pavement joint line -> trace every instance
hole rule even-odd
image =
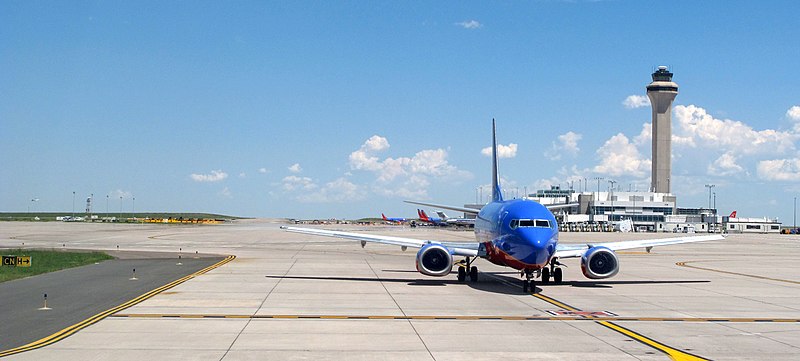
[[[664,353],[670,357],[673,361],[708,361],[709,359],[679,350],[673,347],[669,346],[629,329],[616,324],[608,320],[601,320],[601,318],[590,315],[580,315],[588,320],[592,320],[601,325],[611,330],[629,337],[641,343]],[[567,306],[569,311],[581,311],[581,310],[563,303],[550,297],[540,294],[533,294],[533,296],[558,307]],[[728,321],[731,319],[720,319]]]
[[[198,276],[204,274],[229,262],[236,258],[233,254],[210,266],[166,284],[143,294],[120,305],[101,312],[82,321],[67,327],[53,334],[27,344],[11,349],[0,351],[0,357],[3,357],[40,348],[52,344],[72,335],[77,332],[105,318],[113,315],[118,312],[142,302],[166,290],[174,287],[182,283]]]
[[[286,315],[276,314],[268,315],[220,314],[126,314],[119,313],[109,316],[116,318],[205,318],[214,319],[225,318],[240,319],[244,318],[251,319],[320,319],[343,320],[432,320],[487,321],[607,321],[630,322],[694,322],[717,323],[800,323],[800,318],[790,319],[746,318],[714,318],[692,317],[631,317],[609,316],[499,316],[488,315],[470,316],[446,315],[422,315],[402,316],[380,315]]]
[[[800,281],[796,281],[783,279],[774,278],[749,274],[735,272],[716,269],[697,266],[690,265],[687,263],[708,262],[703,260],[697,260],[693,261],[689,261],[677,262],[676,265],[678,266],[696,269],[714,272],[726,274],[735,275],[753,278],[757,279],[768,280],[793,284],[800,284]]]

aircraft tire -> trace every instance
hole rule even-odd
[[[464,282],[466,278],[466,272],[465,267],[461,266],[459,267],[458,268],[458,274],[457,278],[459,282]]]
[[[469,273],[470,281],[475,282],[479,281],[478,280],[478,270],[476,266],[472,266]]]
[[[556,268],[553,273],[553,278],[555,283],[558,284],[562,283],[563,277],[563,272],[561,268]]]
[[[527,280],[523,280],[523,293],[528,293],[528,288],[529,282]]]
[[[542,270],[541,277],[542,283],[545,284],[549,283],[550,281],[550,272],[549,268],[545,267]]]

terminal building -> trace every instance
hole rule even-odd
[[[684,233],[780,233],[781,223],[774,219],[764,218],[738,218],[735,211],[729,216],[719,216],[715,208],[678,208],[676,196],[668,193],[629,191],[580,192],[570,189],[562,189],[558,186],[553,186],[548,190],[540,190],[533,194],[528,195],[528,199],[536,201],[551,208],[562,231],[628,231]]]

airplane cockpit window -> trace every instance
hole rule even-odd
[[[513,219],[510,223],[510,228],[515,229],[519,227],[533,227],[546,228],[550,228],[550,224],[549,220],[535,219],[537,220],[525,219]]]

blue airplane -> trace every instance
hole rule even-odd
[[[418,248],[416,259],[416,269],[424,275],[441,277],[451,274],[454,264],[458,266],[457,279],[463,282],[467,277],[474,282],[478,280],[478,268],[471,264],[477,259],[481,258],[498,265],[510,267],[519,271],[523,277],[523,292],[536,291],[534,278],[540,277],[542,283],[563,282],[563,273],[559,259],[580,257],[581,271],[588,279],[602,279],[612,277],[619,272],[619,261],[615,251],[636,248],[650,248],[658,246],[725,239],[720,235],[715,235],[568,245],[558,244],[558,225],[552,212],[546,207],[535,201],[524,199],[504,200],[499,183],[496,132],[495,120],[492,121],[492,200],[479,210],[468,208],[410,201],[405,202],[421,205],[447,209],[476,215],[474,230],[477,243],[445,242],[407,238],[284,226],[280,227],[291,232],[356,240],[361,242],[362,247],[368,242],[373,242],[399,246],[404,250],[410,247]],[[454,257],[464,257],[463,261],[454,262]]]
[[[430,217],[423,211],[425,210],[417,209],[418,211],[418,216],[419,221],[432,224],[432,225],[437,226],[447,226],[448,224],[445,219],[442,218]]]
[[[396,217],[386,217],[384,213],[381,214],[383,220],[388,223],[392,223],[401,224],[406,222],[407,220],[406,218]]]

